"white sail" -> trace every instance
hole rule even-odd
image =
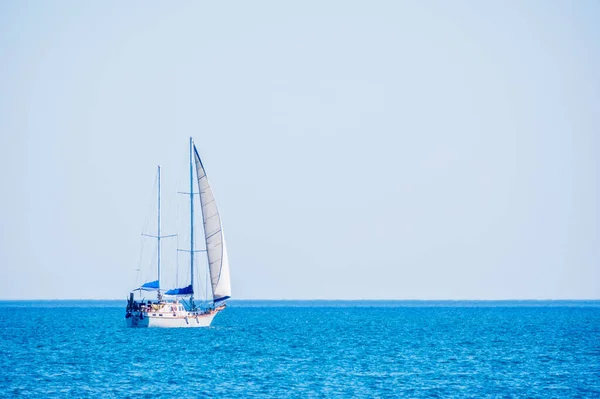
[[[195,161],[204,227],[207,254],[214,301],[216,302],[224,300],[231,296],[231,291],[229,267],[224,237],[219,213],[217,207],[212,189],[210,185],[204,168],[195,146],[194,148]]]

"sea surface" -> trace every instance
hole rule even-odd
[[[44,398],[62,397],[83,398],[198,398],[207,397],[230,398],[498,398],[600,398],[600,301],[233,301],[215,319],[212,327],[204,329],[126,329],[124,318],[125,301],[0,301],[0,398],[19,397]]]

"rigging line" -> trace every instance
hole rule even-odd
[[[208,255],[207,258],[206,262],[208,262],[208,267],[204,268],[206,269],[206,277],[205,275],[206,283],[206,288],[208,292],[209,287],[209,283],[210,285],[211,293],[212,291],[212,280],[210,277],[209,268],[210,270],[210,263],[208,261]],[[207,301],[208,303],[208,299],[207,297]]]
[[[142,263],[144,260],[144,253],[146,245],[146,241],[143,236],[140,239],[140,252],[137,267],[138,271],[137,275],[137,279],[138,285],[141,285],[142,269]],[[142,231],[147,231],[151,216],[154,212],[154,195],[151,195],[148,206],[145,208],[148,209],[146,214],[144,222],[142,226]],[[157,187],[158,173],[155,176],[153,187],[151,191],[155,192]]]
[[[138,287],[142,282],[141,280],[142,272],[141,273],[142,268],[143,256],[145,248],[145,241],[143,237],[140,237],[140,251],[138,260],[137,265],[137,273],[136,280]],[[146,208],[150,210],[146,214],[144,222],[142,226],[142,231],[146,231],[149,223],[150,218],[153,213],[154,207],[154,195],[152,195]],[[152,192],[156,191],[157,182],[158,178],[158,174],[155,174],[155,177],[153,185]]]
[[[145,209],[148,209],[144,222],[143,228],[143,232],[147,231],[148,226],[151,216],[153,219],[156,212],[155,213],[155,202],[154,202],[156,198],[155,195],[152,195],[147,208]],[[158,171],[155,176],[152,192],[154,193],[157,191]]]
[[[143,248],[143,241],[144,241],[142,237],[140,237],[140,248],[139,259],[138,259],[136,271],[137,271],[135,279],[135,286],[140,286],[141,284],[140,279],[141,281],[141,267]]]
[[[176,196],[175,200],[176,214],[175,221],[176,231],[180,231],[179,227],[180,221],[180,215],[181,211],[180,202]],[[180,251],[176,250],[176,282],[175,286],[179,288],[179,268],[180,264],[179,259],[179,252]],[[176,184],[175,188],[178,189],[180,185],[181,181],[181,173],[177,173],[177,177]],[[179,248],[179,235],[177,235],[177,244],[176,248]]]
[[[200,273],[197,273],[195,277],[196,277],[196,285],[201,288],[202,297],[205,298],[206,298],[206,294],[205,287],[201,284]]]
[[[178,287],[179,287],[179,251],[176,251],[176,282],[175,286]],[[179,237],[177,235],[177,246],[180,246],[178,245],[179,241]]]

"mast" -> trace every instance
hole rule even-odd
[[[157,235],[157,239],[158,243],[157,246],[157,250],[158,280],[159,284],[158,293],[158,299],[159,301],[163,298],[160,290],[161,270],[161,197],[160,199],[161,193],[161,178],[160,165],[158,165],[158,200]]]
[[[190,189],[189,193],[190,197],[190,274],[191,278],[190,283],[193,292],[194,272],[194,208],[194,203],[193,199],[194,195],[193,180],[193,161],[192,157],[193,147],[193,142],[190,136],[189,146],[190,156],[189,155],[190,163]],[[190,299],[191,309],[194,310],[194,297],[192,292]]]

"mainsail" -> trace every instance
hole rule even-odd
[[[196,148],[194,145],[195,162],[199,189],[204,228],[206,247],[214,303],[228,299],[231,294],[230,276],[228,260],[225,241],[221,224],[221,220],[217,207],[212,189],[210,185],[204,168]]]

